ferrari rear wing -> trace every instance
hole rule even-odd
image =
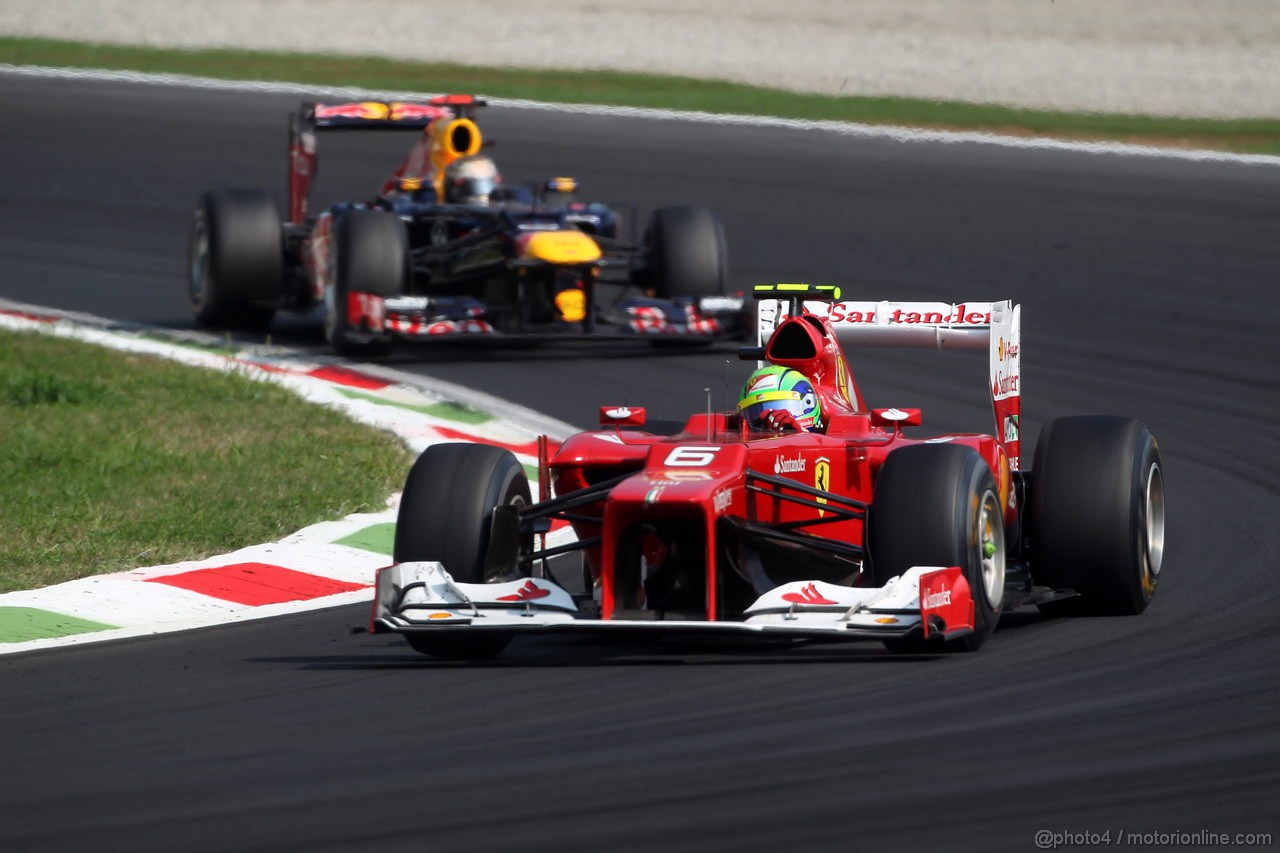
[[[1003,328],[1020,314],[1020,307],[1008,302],[881,302],[842,300],[840,287],[802,284],[757,285],[753,293],[758,302],[758,344],[763,345],[784,318],[804,312],[826,318],[842,344],[857,346],[887,346],[946,349],[982,349],[988,346],[993,332],[1013,331]]]
[[[753,294],[758,301],[757,320],[757,341],[762,347],[784,319],[806,313],[824,318],[843,346],[879,346],[948,349],[987,349],[989,356],[989,384],[996,424],[996,437],[1005,448],[1014,471],[1020,468],[1020,306],[1011,301],[947,303],[843,300],[839,286],[782,283],[756,286]]]

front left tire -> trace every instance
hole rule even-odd
[[[974,604],[974,633],[945,642],[910,638],[887,640],[885,646],[892,652],[965,652],[978,650],[996,628],[1003,605],[1007,553],[1000,497],[990,467],[974,449],[956,445],[926,444],[905,447],[888,454],[876,480],[867,525],[867,545],[873,585],[881,587],[913,566],[959,566],[963,570]]]

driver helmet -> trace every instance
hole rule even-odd
[[[446,202],[457,204],[472,204],[487,205],[494,190],[501,181],[501,177],[493,160],[485,155],[472,155],[455,160],[446,167],[444,178],[444,194]]]
[[[802,373],[792,368],[775,365],[770,365],[754,371],[744,385],[738,408],[741,415],[750,424],[758,423],[770,410],[784,409],[790,412],[802,428],[812,432],[822,429],[822,414],[820,400],[810,380]]]

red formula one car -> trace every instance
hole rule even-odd
[[[760,341],[743,356],[794,369],[810,380],[824,414],[822,431],[763,429],[739,412],[695,413],[676,436],[643,432],[644,410],[622,406],[601,408],[601,430],[574,435],[553,453],[541,452],[537,503],[521,465],[509,452],[482,445],[444,444],[427,448],[408,475],[399,512],[392,566],[378,572],[371,630],[402,633],[415,650],[436,656],[470,658],[497,654],[514,634],[567,631],[881,640],[892,651],[976,650],[993,631],[1003,611],[1029,603],[1064,613],[1140,613],[1156,592],[1163,551],[1165,516],[1161,457],[1153,435],[1140,421],[1110,416],[1067,417],[1050,422],[1040,435],[1031,472],[1020,465],[1020,307],[1009,302],[948,304],[841,301],[835,288],[780,284],[757,289]],[[904,435],[923,420],[919,408],[869,408],[856,384],[841,344],[986,349],[995,434]],[[580,566],[586,578],[579,594],[567,582]]]

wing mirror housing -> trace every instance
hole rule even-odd
[[[918,408],[900,409],[901,408],[873,409],[871,413],[871,423],[875,426],[899,429],[910,426],[920,426],[922,422],[922,411]]]
[[[599,408],[599,425],[604,426],[643,426],[646,421],[646,410],[642,407],[616,406],[604,406]]]

